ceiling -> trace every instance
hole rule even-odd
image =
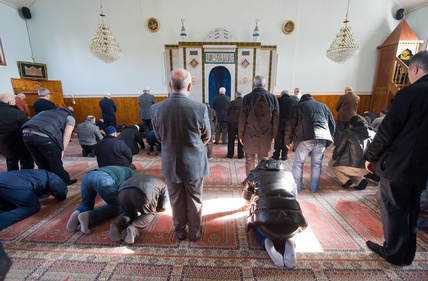
[[[407,12],[411,12],[423,7],[428,6],[428,1],[426,0],[389,0],[392,1],[397,7],[402,8],[404,8]],[[18,9],[22,7],[27,7],[31,8],[31,6],[38,0],[0,0],[0,2],[15,8]]]

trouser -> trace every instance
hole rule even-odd
[[[361,168],[346,166],[334,166],[332,165],[336,162],[334,160],[330,160],[329,162],[329,166],[332,171],[341,183],[344,184],[349,180],[350,180],[356,185],[358,185],[366,174],[367,174],[367,170],[365,168]]]
[[[166,180],[169,197],[172,209],[174,227],[176,232],[183,232],[187,224],[191,241],[195,241],[199,238],[200,234],[202,219],[202,193],[204,178],[200,179],[192,182],[187,182],[177,183]]]
[[[334,136],[334,145],[337,145],[338,141],[339,142],[341,135],[343,131],[349,128],[349,122],[341,121],[337,121]]]
[[[287,158],[288,150],[287,146],[284,143],[284,135],[285,131],[281,130],[279,130],[275,139],[274,144],[274,150],[272,158],[276,160],[278,160],[281,155],[281,159],[284,160]]]
[[[24,169],[34,169],[34,162],[33,157],[32,157],[30,152],[29,152],[26,147],[23,152],[20,156],[11,158],[10,157],[6,157],[7,171],[19,170],[19,168]]]
[[[234,154],[235,139],[236,141],[238,134],[238,123],[229,123],[228,126],[228,138],[227,157],[229,158],[233,158]],[[243,147],[242,143],[238,140],[238,152],[237,150],[238,158],[240,159],[244,157]]]
[[[261,162],[263,158],[268,157],[268,153],[254,154],[245,153],[246,161],[245,165],[246,169],[246,176],[248,177],[249,174],[251,170],[254,170],[256,166],[256,154],[257,156],[257,160],[259,164]]]
[[[380,207],[384,236],[385,241],[380,250],[382,256],[389,262],[396,265],[411,264],[415,256],[416,248],[416,242],[418,225],[417,224],[420,211],[420,200],[422,192],[426,187],[424,184],[419,185],[394,182],[387,179],[381,178],[379,183],[381,196]]]
[[[23,133],[23,139],[24,143],[31,154],[39,169],[43,169],[54,173],[60,177],[64,182],[67,185],[70,179],[68,172],[64,170],[62,159],[62,152],[58,145],[50,138],[48,137],[39,136],[35,134],[27,133]]]
[[[107,128],[109,126],[114,126],[112,127],[116,128],[116,116],[114,115],[103,115],[104,125],[105,123],[105,128]]]
[[[145,136],[147,139],[148,134],[151,132],[152,128],[151,119],[142,119],[143,127]]]
[[[212,158],[213,156],[213,152],[212,154],[213,148],[213,139],[214,135],[212,131],[211,133],[211,137],[207,144],[206,143],[207,153],[207,158]]]
[[[228,125],[227,121],[218,121],[217,124],[215,131],[215,141],[218,145],[220,138],[220,132],[222,136],[222,141],[225,145],[227,141],[227,137]]]
[[[90,158],[95,156],[95,152],[96,144],[94,145],[89,146],[83,145],[81,145],[82,149],[82,155],[83,157],[87,157],[89,153]]]

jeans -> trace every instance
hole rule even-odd
[[[292,173],[296,183],[298,192],[301,192],[302,188],[303,166],[306,159],[311,154],[311,172],[309,188],[310,192],[317,192],[321,173],[322,163],[323,157],[326,147],[326,140],[322,140],[311,140],[303,141],[299,144],[295,153],[295,158],[292,169]]]
[[[81,182],[81,189],[82,203],[75,209],[80,212],[88,212],[89,216],[89,227],[112,217],[119,215],[122,211],[118,198],[118,187],[112,177],[108,173],[101,171],[91,171],[84,176]],[[97,194],[108,204],[94,210],[95,201]]]

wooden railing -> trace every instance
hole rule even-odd
[[[408,67],[403,61],[398,58],[395,58],[394,65],[394,71],[392,77],[392,82],[396,85],[397,89],[397,91],[401,89],[410,84],[408,77]]]

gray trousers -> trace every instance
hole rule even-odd
[[[256,155],[258,159],[257,160],[259,164],[261,162],[263,158],[268,157],[268,153],[263,154],[253,154],[245,153],[246,161],[245,168],[246,166],[246,176],[248,176],[251,170],[254,170],[256,166]]]
[[[166,180],[170,202],[172,209],[173,221],[176,232],[184,232],[187,224],[191,242],[198,240],[201,234],[202,210],[202,193],[204,178],[191,182],[176,183]]]

